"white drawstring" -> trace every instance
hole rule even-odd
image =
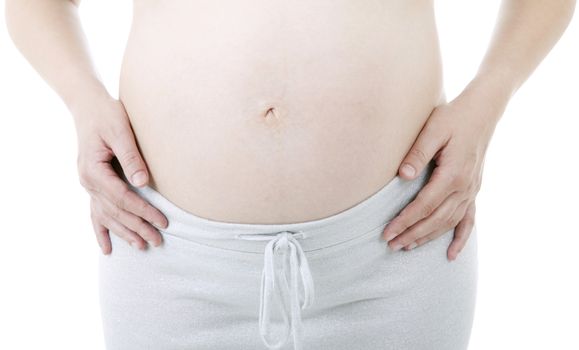
[[[293,334],[294,350],[302,350],[302,334],[301,309],[305,309],[313,303],[314,295],[314,284],[308,262],[301,246],[296,237],[306,237],[302,232],[296,233],[289,231],[282,231],[274,234],[238,234],[237,238],[249,240],[269,240],[264,253],[264,267],[261,282],[261,295],[259,317],[259,325],[261,337],[266,346],[271,349],[278,349],[286,344],[291,332]],[[272,296],[280,307],[284,323],[284,333],[275,343],[268,339],[271,324],[270,320],[271,312],[270,303]],[[300,274],[304,293],[300,299],[298,280],[298,269]],[[278,257],[282,259],[281,275],[276,272],[276,261]],[[286,253],[289,247],[289,271]],[[286,277],[289,272],[289,279]]]

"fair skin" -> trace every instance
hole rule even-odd
[[[401,165],[401,176],[410,179],[414,177],[404,171],[405,163],[420,171],[433,156],[439,165],[428,184],[421,191],[415,200],[402,210],[400,214],[386,228],[383,234],[391,247],[401,247],[418,246],[438,237],[448,229],[455,227],[454,239],[448,250],[448,258],[454,260],[465,244],[474,225],[475,211],[475,198],[480,188],[485,154],[494,129],[509,100],[551,49],[569,23],[574,11],[575,1],[502,1],[499,18],[491,44],[480,67],[476,78],[454,100],[435,109],[425,127]]]
[[[425,119],[422,110],[407,110],[407,120],[384,119],[381,125],[408,125],[399,132],[406,138],[397,139],[389,134],[392,144],[381,144],[380,148],[398,148],[404,151],[404,157],[393,156],[383,167],[389,178],[396,172],[403,178],[412,179],[404,171],[404,164],[409,164],[418,172],[422,171],[430,159],[436,159],[437,167],[429,182],[386,228],[383,235],[391,248],[403,247],[410,249],[423,244],[454,228],[454,238],[447,252],[448,260],[454,260],[467,241],[474,224],[475,212],[475,198],[480,188],[485,154],[494,130],[512,96],[552,48],[564,31],[571,19],[575,5],[575,0],[541,1],[504,0],[493,39],[476,75],[462,92],[450,102],[437,100],[436,79],[424,89],[431,93],[422,100],[436,105]],[[127,184],[120,179],[111,161],[117,157],[124,174],[136,187],[151,184],[152,177],[156,177],[157,188],[174,196],[176,202],[217,219],[248,220],[267,220],[248,210],[246,218],[233,216],[240,203],[233,203],[230,212],[222,201],[218,204],[190,202],[176,196],[184,186],[169,187],[171,183],[179,183],[179,178],[171,178],[160,170],[168,165],[161,162],[163,155],[154,153],[158,143],[152,142],[143,125],[155,120],[139,121],[148,109],[131,88],[131,81],[128,77],[123,101],[113,98],[105,89],[91,60],[78,16],[78,1],[44,1],[6,0],[7,23],[13,40],[32,65],[61,97],[73,115],[78,137],[78,167],[81,184],[91,196],[91,217],[98,242],[104,254],[111,254],[112,248],[109,233],[113,232],[140,249],[145,249],[148,242],[155,246],[162,244],[162,238],[155,227],[164,228],[168,223],[164,215],[128,189]],[[319,198],[303,197],[303,203],[321,202],[320,198],[329,198],[334,188],[351,187],[353,192],[370,193],[384,183],[377,180],[360,181],[357,188],[344,180],[354,177],[354,173],[343,175],[339,182],[323,174],[321,182],[331,183],[328,193],[319,192]],[[313,217],[305,216],[309,208],[286,219],[296,221],[321,217],[345,208],[354,199],[343,196],[327,199],[328,203],[342,203],[335,207],[325,206]],[[135,127],[143,135],[140,144],[150,156],[146,163],[135,137]],[[265,189],[256,187],[264,180],[258,178],[255,183],[245,182],[249,194]],[[278,119],[270,113],[265,117],[266,127],[276,128]],[[288,208],[278,207],[280,213],[302,206],[297,197],[294,205],[288,200]],[[367,159],[368,150],[360,146],[359,154],[352,154],[352,159]],[[404,146],[417,128],[419,132],[407,150]],[[305,194],[316,195],[305,183],[300,183]],[[201,178],[187,178],[181,183],[201,183]],[[326,169],[343,165],[337,161],[319,168]],[[403,104],[416,105],[421,97],[417,96]],[[204,188],[218,188],[223,184],[206,183]],[[196,145],[179,144],[182,150],[193,149]],[[400,102],[393,92],[383,96]],[[249,178],[255,178],[260,173],[247,171]],[[310,139],[295,133],[291,139]],[[212,178],[231,178],[228,172]],[[384,176],[376,174],[368,178],[384,180]],[[282,185],[273,178],[271,188]],[[295,188],[297,183],[288,181],[288,188]],[[240,191],[236,198],[250,198]],[[352,129],[352,135],[368,131]],[[288,79],[286,84],[291,93],[292,81]],[[258,201],[247,208],[260,208]],[[279,57],[273,49],[272,62]],[[384,1],[395,8],[399,3]],[[242,158],[243,154],[235,154],[231,159]],[[386,42],[396,42],[395,34]],[[394,80],[396,69],[388,73]],[[278,108],[282,122],[284,109]],[[259,149],[267,149],[274,144],[269,143]],[[391,164],[396,164],[396,171],[390,171]],[[126,67],[132,68],[130,56]],[[271,69],[268,74],[282,74]],[[365,134],[359,139],[367,139],[371,134]],[[258,163],[255,168],[268,169]],[[274,197],[268,191],[263,197]],[[392,59],[391,65],[402,64]],[[189,169],[173,173],[188,173]],[[234,186],[242,191],[245,186]],[[269,90],[277,88],[274,82]],[[243,179],[241,171],[236,178]],[[353,67],[355,62],[345,61]],[[356,91],[346,91],[349,96]],[[163,125],[155,125],[156,131]]]

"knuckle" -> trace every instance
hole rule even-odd
[[[126,209],[127,205],[126,206],[126,201],[130,194],[130,189],[127,188],[129,187],[124,186],[121,193],[116,196],[114,200],[114,203],[116,207],[123,210]]]
[[[423,202],[421,208],[422,208],[421,211],[422,217],[426,217],[431,215],[434,212],[435,208],[433,204],[429,202]]]
[[[443,225],[444,223],[445,227],[455,227],[457,224],[457,219],[454,217],[452,216],[445,219]]]
[[[427,159],[426,153],[419,148],[415,147],[414,149],[413,147],[410,153],[416,158],[423,163],[426,163]]]
[[[110,212],[110,214],[109,214],[111,218],[118,221],[121,215],[120,214],[121,212],[122,211],[117,208],[113,208]]]
[[[457,188],[461,188],[463,189],[467,187],[468,185],[468,181],[466,177],[459,173],[456,173],[452,178],[452,184]]]
[[[119,155],[118,156],[121,162],[126,165],[131,166],[131,165],[139,163],[140,159],[139,155],[136,151],[132,150],[128,150],[123,152]]]

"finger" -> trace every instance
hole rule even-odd
[[[96,175],[94,180],[95,184],[94,188],[101,189],[93,192],[97,197],[99,193],[120,209],[125,210],[139,217],[160,228],[166,228],[169,222],[163,213],[149,203],[134,191],[130,189],[127,183],[120,179],[110,165],[104,165],[103,170]]]
[[[111,245],[108,229],[99,222],[100,212],[97,207],[98,203],[91,196],[90,205],[90,215],[92,224],[96,237],[98,243],[104,255],[110,254],[112,250],[112,243]]]
[[[394,250],[398,250],[405,246],[410,246],[414,241],[416,244],[409,248],[412,248],[419,244],[416,241],[435,232],[443,231],[447,231],[449,227],[453,227],[457,224],[454,221],[454,213],[464,200],[459,192],[454,192],[443,201],[430,216],[426,217],[410,227],[389,242],[388,245]]]
[[[402,177],[408,179],[412,179],[423,170],[436,153],[448,142],[448,138],[440,129],[433,126],[434,124],[427,122],[419,134],[413,145],[401,163],[399,171]]]
[[[100,247],[103,254],[106,255],[110,254],[112,251],[112,243],[111,245],[108,229],[97,222],[93,221],[93,227],[96,235],[97,241]]]
[[[109,229],[109,232],[114,234],[123,239],[133,247],[142,250],[146,249],[146,242],[136,233],[126,227],[115,220],[105,215],[102,220],[104,225]]]
[[[139,235],[149,243],[154,246],[158,246],[162,243],[162,238],[159,232],[150,224],[139,217],[122,209],[119,208],[107,199],[101,196],[100,198],[104,212],[114,220],[118,221],[118,222]]]
[[[446,224],[434,227],[432,231],[425,235],[419,238],[415,241],[405,246],[405,250],[410,250],[422,245],[441,236],[446,233],[450,230],[455,229],[460,221],[464,216],[466,208],[469,202],[467,198],[460,203],[460,204],[447,220]]]
[[[447,256],[450,261],[455,260],[458,255],[465,245],[469,238],[471,233],[474,226],[475,218],[475,210],[476,212],[474,200],[467,209],[464,217],[459,223],[455,229],[454,238],[449,247],[447,251]]]
[[[91,197],[91,214],[93,217],[93,222],[97,222],[109,230],[109,236],[111,232],[112,233],[126,241],[134,247],[140,249],[145,249],[146,245],[145,241],[137,234],[127,228],[123,225],[114,220],[104,212],[100,202],[96,199]]]
[[[386,241],[389,241],[423,218],[430,216],[445,199],[454,193],[451,176],[446,174],[449,171],[441,170],[440,166],[434,169],[428,182],[420,191],[412,202],[405,206],[403,210],[392,220],[388,224],[383,231],[383,236]]]
[[[137,146],[134,135],[129,123],[126,123],[125,127],[115,133],[109,143],[112,150],[119,162],[123,170],[124,175],[134,186],[139,187],[145,185],[149,179],[146,165]]]

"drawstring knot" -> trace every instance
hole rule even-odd
[[[306,238],[303,232],[283,231],[272,234],[237,234],[238,239],[255,240],[269,240],[264,250],[264,265],[261,282],[261,291],[259,317],[259,327],[262,340],[270,349],[278,349],[288,342],[289,336],[293,334],[294,350],[302,350],[302,329],[301,310],[305,309],[313,304],[314,294],[314,283],[305,254],[297,238]],[[284,324],[283,335],[276,340],[269,340],[271,324],[272,300],[278,305],[282,315]],[[299,282],[301,283],[304,294],[300,294]]]

